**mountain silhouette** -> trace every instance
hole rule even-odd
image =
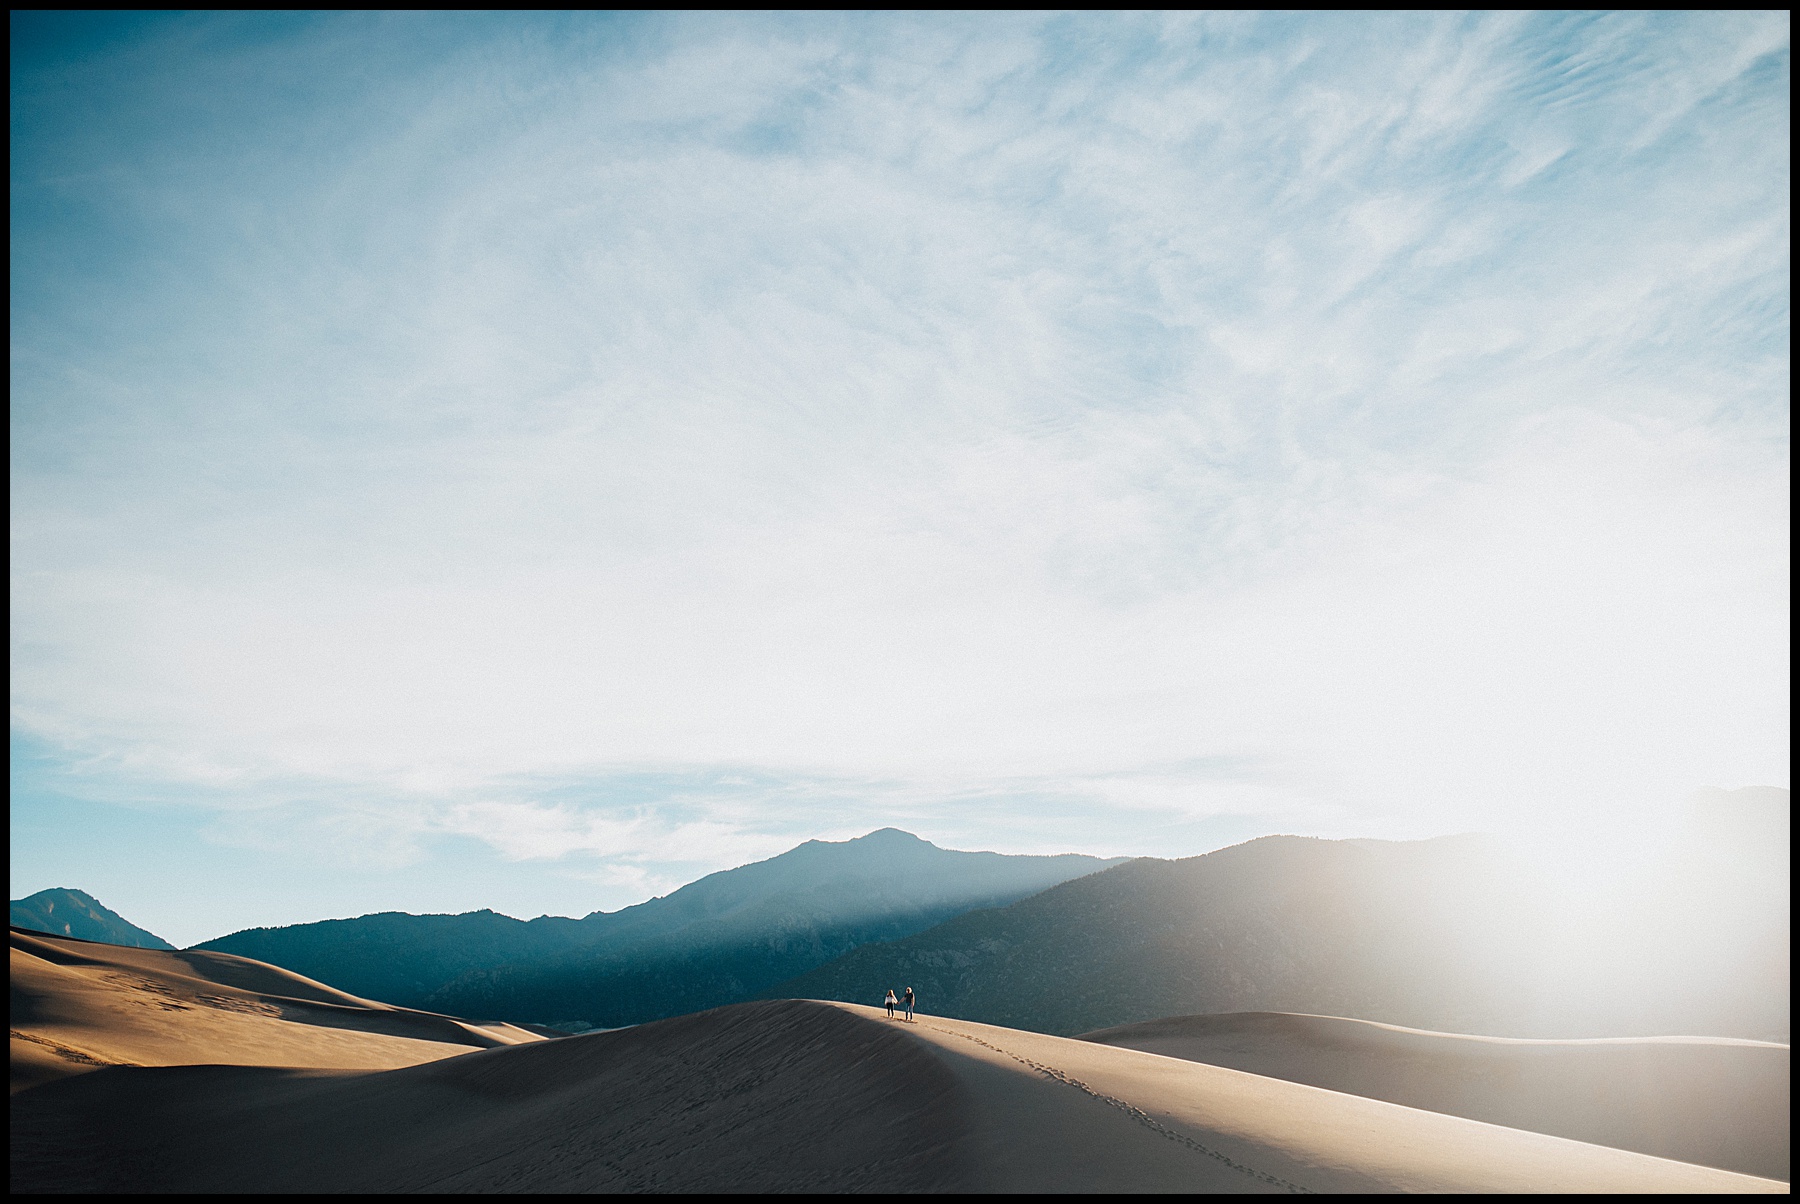
[[[1001,907],[1054,885],[1119,863],[1083,855],[1017,856],[943,849],[891,827],[845,842],[809,841],[777,857],[707,876],[672,893],[616,912],[520,921],[487,910],[451,916],[390,913],[278,928],[250,929],[204,943],[199,948],[257,958],[368,998],[404,1006],[535,1023],[613,1027],[734,1002],[871,941],[901,938],[973,909]]]
[[[1045,891],[1004,908],[970,912],[906,939],[867,945],[771,988],[766,995],[877,1003],[889,987],[914,986],[927,1013],[1069,1035],[1166,1016],[1235,1012],[1330,1014],[1442,1031],[1528,1037],[1574,1037],[1685,1034],[1788,1040],[1788,845],[1766,837],[1786,827],[1787,791],[1764,797],[1700,805],[1682,843],[1598,899],[1550,886],[1518,848],[1475,835],[1407,843],[1272,836],[1185,860],[1140,859]]]
[[[14,926],[46,933],[139,948],[166,950],[175,948],[169,942],[129,922],[83,891],[67,888],[51,888],[10,903],[10,923]]]

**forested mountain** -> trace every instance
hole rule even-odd
[[[15,926],[52,934],[127,946],[154,949],[173,949],[172,945],[158,936],[132,924],[83,891],[65,888],[51,888],[10,903],[10,923]]]
[[[606,1028],[732,1002],[868,942],[904,937],[971,909],[1003,906],[1050,886],[1118,863],[1079,855],[1032,857],[946,850],[892,828],[846,842],[809,841],[775,858],[711,875],[672,893],[617,912],[519,921],[486,910],[452,917],[390,913],[281,928],[245,930],[199,947],[265,960],[367,998],[465,1015],[539,1023],[580,1022]]]
[[[768,994],[876,1003],[889,987],[914,986],[926,1011],[1066,1035],[1174,1014],[1264,1011],[1328,1014],[1455,1032],[1548,1037],[1678,1033],[1786,1040],[1789,1030],[1787,792],[1703,799],[1677,846],[1617,881],[1602,871],[1548,874],[1519,848],[1472,835],[1419,842],[1335,841],[1276,835],[1178,862],[1143,858],[1054,888],[1005,908],[972,912],[906,939],[864,947],[771,989]]]

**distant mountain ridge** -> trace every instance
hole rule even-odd
[[[1526,1037],[1574,1037],[1681,1034],[1789,1040],[1789,873],[1787,792],[1764,789],[1699,799],[1681,844],[1599,902],[1554,893],[1520,852],[1493,839],[1470,836],[1416,842],[1336,841],[1273,835],[1179,862],[1145,858],[1060,885],[1001,909],[969,912],[906,939],[868,945],[770,988],[766,995],[877,1003],[886,989],[914,985],[928,1013],[1068,1035],[1165,1016],[1236,1012],[1288,1012],[1345,1016],[1442,1031]]]
[[[175,947],[156,935],[129,922],[83,891],[67,888],[51,888],[10,903],[10,923],[14,926],[46,933],[139,948],[169,950]]]
[[[972,909],[1001,906],[1119,862],[1075,854],[1039,857],[945,850],[891,827],[845,842],[809,841],[771,859],[705,877],[662,897],[615,912],[522,921],[485,911],[447,917],[390,913],[279,928],[249,929],[196,947],[264,960],[362,996],[400,1005],[532,1023],[582,1022],[607,1028],[734,1002],[870,941],[904,937]]]

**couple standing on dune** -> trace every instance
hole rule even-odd
[[[903,998],[897,998],[893,990],[889,989],[886,995],[885,1004],[889,1018],[894,1016],[896,1007],[903,1003],[906,1021],[914,1020],[915,995],[912,987],[908,986],[903,989]]]

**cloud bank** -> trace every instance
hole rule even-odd
[[[419,857],[424,833],[473,835],[513,860],[581,855],[622,882],[663,861],[735,862],[803,835],[850,835],[894,815],[944,839],[1012,849],[1183,854],[1217,843],[1221,816],[1347,836],[1558,822],[1611,824],[1697,785],[1788,782],[1788,19],[1785,14],[1454,17],[176,17],[80,37],[54,24],[15,31],[13,193],[13,727],[64,760],[66,789],[123,801],[216,810],[223,840],[308,841],[385,864]]]

